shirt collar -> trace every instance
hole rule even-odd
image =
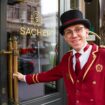
[[[84,49],[88,43],[86,42],[79,52],[78,53],[83,54],[84,53]],[[73,49],[72,51],[74,56],[76,52],[77,53],[77,51]]]

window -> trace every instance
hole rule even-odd
[[[30,22],[31,20],[31,6],[29,5],[27,5],[27,21]]]
[[[10,19],[15,19],[13,20],[18,19],[20,18],[20,13],[19,15],[20,10],[18,6],[18,5],[14,6],[7,6],[7,10],[8,10],[7,14],[7,18]]]
[[[15,8],[14,9],[14,17],[15,19],[19,19],[20,18],[19,13],[19,8],[17,7]]]
[[[57,48],[58,38],[58,0],[32,0],[31,2],[26,0],[20,4],[11,6],[8,5],[8,12],[11,14],[8,14],[8,17],[11,18],[19,19],[21,15],[21,17],[24,21],[22,23],[20,18],[18,23],[14,21],[14,23],[12,23],[12,19],[10,23],[8,21],[7,27],[7,31],[11,34],[10,36],[14,35],[11,33],[15,33],[17,34],[13,34],[18,38],[18,44],[19,52],[20,52],[18,61],[19,63],[19,72],[23,73],[24,74],[37,73],[44,72],[49,70],[56,65],[56,64],[58,60],[58,52]],[[30,85],[30,86],[25,83],[19,81],[19,100],[22,101],[34,98],[43,96],[49,94],[51,94],[58,91],[57,82],[57,81],[46,83],[36,84]],[[28,93],[26,92],[29,91]],[[47,5],[46,3],[47,1]],[[53,6],[54,4],[54,8]]]

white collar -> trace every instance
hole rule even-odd
[[[77,53],[83,54],[84,53],[84,49],[88,43],[86,42],[79,52]],[[74,54],[78,52],[74,49],[72,49],[73,55],[76,55]]]

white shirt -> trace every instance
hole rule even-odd
[[[83,46],[83,48],[78,52],[79,53],[82,55],[79,57],[80,63],[81,70],[86,63],[89,57],[92,47],[90,44],[89,47],[85,52],[84,49],[87,43]],[[75,54],[76,53],[77,53],[74,49],[73,50],[73,69],[75,70],[76,59]]]

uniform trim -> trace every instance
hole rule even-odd
[[[32,76],[32,79],[35,84],[36,83],[35,79],[36,77],[34,73]]]
[[[87,74],[90,69],[90,68],[94,62],[96,58],[96,57],[95,53],[98,52],[98,47],[97,45],[96,51],[92,52],[93,58],[92,62],[91,63],[87,69],[83,77],[83,81],[84,79],[85,78]]]
[[[70,62],[71,54],[68,59],[68,70],[70,78],[73,84],[74,84],[74,81],[71,75],[70,70]]]
[[[36,82],[39,83],[38,76],[38,74],[36,74]]]

